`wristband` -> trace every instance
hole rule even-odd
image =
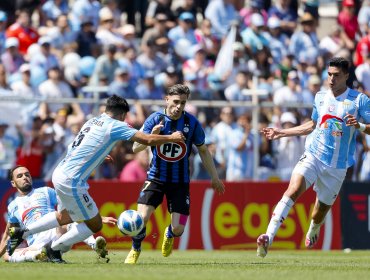
[[[359,126],[358,130],[362,132],[364,132],[366,128],[366,125],[363,123],[359,122]]]

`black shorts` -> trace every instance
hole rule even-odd
[[[150,205],[156,208],[163,202],[164,195],[166,195],[167,203],[167,207],[169,214],[174,212],[185,215],[189,215],[190,211],[190,202],[189,183],[166,183],[152,180],[148,180],[144,182],[144,183],[138,199],[138,204]]]

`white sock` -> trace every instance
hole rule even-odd
[[[75,244],[84,240],[90,236],[94,233],[89,229],[85,223],[79,223],[81,224],[73,225],[71,229],[64,234],[58,239],[52,242],[51,248],[54,250],[59,250],[63,251],[67,247],[69,247]]]
[[[56,216],[56,212],[55,211],[47,214],[43,216],[39,219],[28,226],[27,226],[26,230],[23,235],[24,239],[28,237],[30,235],[44,231],[60,226],[57,220]]]
[[[83,242],[89,246],[90,248],[95,249],[96,240],[94,236],[92,234],[91,236],[84,240]]]
[[[27,251],[19,250],[15,251],[10,257],[9,262],[16,262],[14,263],[23,262],[32,262],[34,261],[36,256],[41,253],[41,249],[39,250],[25,250]]]
[[[294,204],[294,201],[288,197],[284,195],[275,208],[273,212],[272,217],[268,226],[266,233],[269,237],[270,246],[279,228],[286,218],[291,208]]]
[[[321,226],[324,222],[323,220],[320,224],[315,224],[313,220],[311,219],[310,225],[308,230],[307,233],[313,232],[317,232],[318,228],[319,230]]]

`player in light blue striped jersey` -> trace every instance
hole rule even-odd
[[[23,228],[13,227],[9,229],[10,236],[8,249],[10,256],[21,241],[30,235],[76,221],[81,223],[72,225],[70,229],[58,239],[52,242],[47,248],[50,258],[60,259],[60,252],[74,244],[83,240],[102,229],[102,219],[94,201],[88,192],[89,186],[87,182],[90,175],[105,159],[118,140],[132,141],[151,146],[174,142],[183,143],[185,138],[182,132],[176,131],[169,135],[148,135],[129,126],[124,120],[129,109],[128,101],[116,95],[107,98],[105,113],[91,119],[85,123],[74,140],[69,146],[65,158],[61,161],[53,172],[52,181],[56,191],[59,208],[57,212],[48,213],[37,221]]]
[[[293,171],[288,188],[274,210],[269,224],[266,233],[259,236],[257,240],[257,255],[264,258],[279,228],[287,216],[295,202],[312,184],[316,193],[316,201],[311,215],[312,219],[306,237],[305,247],[311,248],[317,243],[321,226],[324,222],[325,217],[336,199],[346,175],[347,169],[354,164],[355,141],[357,130],[370,135],[370,125],[358,122],[362,119],[365,123],[370,123],[370,99],[364,94],[348,88],[346,84],[349,74],[349,62],[343,58],[337,57],[330,60],[328,67],[328,78],[329,90],[318,92],[315,97],[311,120],[299,126],[287,129],[265,128],[261,130],[268,139],[274,140],[284,137],[309,135],[306,141],[305,151]]]

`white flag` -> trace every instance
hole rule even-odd
[[[228,73],[230,73],[233,67],[233,58],[234,54],[233,45],[236,39],[236,26],[232,25],[230,30],[227,36],[222,45],[217,57],[215,64],[214,70],[214,74],[218,77],[223,77]]]

